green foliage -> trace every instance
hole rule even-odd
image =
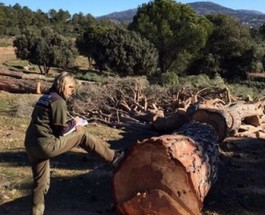
[[[134,17],[133,22],[129,25],[129,29],[133,30],[140,33],[144,37],[151,41],[157,49],[159,54],[159,67],[162,73],[171,70],[175,69],[171,67],[177,65],[176,61],[178,62],[183,55],[184,52],[194,55],[198,51],[205,45],[208,35],[211,30],[211,23],[205,17],[199,16],[188,6],[177,3],[172,0],[155,0],[143,5],[139,9]]]
[[[237,84],[239,84],[250,88],[257,89],[257,91],[260,91],[258,92],[264,94],[265,85],[264,78],[260,81],[258,79],[257,81],[253,80],[247,80],[238,82]]]
[[[78,37],[77,37],[76,41],[76,45],[78,49],[81,54],[86,56],[89,58],[93,58],[93,56],[97,54],[96,51],[97,46],[101,37],[103,37],[107,32],[111,26],[99,25],[94,25],[88,27],[85,32]]]
[[[157,51],[149,41],[143,38],[135,32],[131,32],[119,26],[114,27],[104,28],[94,27],[85,32],[82,37],[77,39],[77,47],[79,48],[80,52],[94,59],[96,66],[100,71],[105,70],[113,72],[118,74],[122,76],[133,75],[149,75],[155,72],[157,67]]]
[[[62,36],[49,28],[43,28],[40,30],[29,28],[21,35],[16,37],[14,41],[14,47],[16,47],[16,54],[17,58],[24,60],[28,60],[30,63],[38,65],[42,73],[47,74],[51,66],[55,66],[60,67],[66,69],[69,64],[74,61],[78,53],[76,49],[72,40]]]
[[[61,34],[65,36],[74,36],[77,34],[81,33],[89,26],[95,23],[96,19],[91,15],[84,15],[81,13],[72,15],[67,11],[60,9],[58,11],[51,9],[47,14],[40,10],[35,11],[37,12],[32,11],[27,7],[22,7],[18,4],[16,4],[12,7],[13,6],[6,6],[2,4],[0,6],[0,35],[7,35],[12,36],[19,35],[26,28],[33,26],[40,29],[44,27],[49,27]]]
[[[172,72],[165,72],[167,73],[162,73],[161,76],[161,82],[162,86],[175,86],[179,84],[179,79],[176,73]]]
[[[254,47],[256,52],[254,53],[254,57],[255,61],[252,62],[253,71],[257,72],[261,72],[265,70],[265,23],[258,29],[252,30],[252,34],[254,39],[255,39],[256,43]]]
[[[89,81],[102,83],[106,81],[107,79],[107,77],[106,77],[101,74],[102,75],[91,72],[83,73],[80,73],[79,72],[75,74],[75,77],[78,79]]]
[[[249,100],[250,98],[254,100],[255,100],[264,96],[264,91],[261,90],[257,83],[255,84],[253,83],[248,86],[246,83],[237,83],[235,84],[229,84],[228,87],[230,90],[232,94],[236,95],[243,100]],[[264,87],[264,84],[258,83],[261,85]],[[258,85],[258,89],[257,87]]]
[[[23,7],[18,4],[11,6],[0,5],[0,35],[20,35],[17,53],[18,57],[39,65],[42,72],[46,73],[52,65],[64,68],[71,66],[71,62],[77,52],[73,47],[72,41],[60,36],[78,36],[76,44],[80,53],[88,58],[90,64],[100,71],[107,70],[122,76],[131,75],[143,75],[161,77],[161,73],[174,72],[178,76],[206,74],[211,78],[219,75],[231,83],[247,77],[247,73],[264,71],[265,65],[265,46],[264,40],[265,24],[258,29],[249,29],[243,26],[237,21],[230,17],[222,15],[198,16],[191,7],[172,0],[155,0],[140,6],[132,22],[128,26],[124,24],[119,25],[109,20],[103,19],[97,20],[90,14],[86,15],[79,13],[72,16],[68,11],[51,9],[47,14],[40,10],[32,11],[27,7]],[[48,25],[55,36],[49,36],[50,32],[45,32]],[[167,73],[163,78],[170,77]],[[36,26],[37,30],[32,28]]]
[[[219,88],[225,87],[225,84],[223,79],[218,75],[211,79],[206,75],[204,74],[200,75],[196,75],[188,76],[181,78],[180,79],[180,85],[185,88],[192,88],[190,89],[197,88],[204,88],[221,87]]]
[[[70,22],[72,26],[72,32],[76,34],[77,35],[81,35],[85,30],[86,29],[91,26],[95,24],[96,23],[96,19],[91,15],[90,14],[86,15],[82,14],[83,13],[73,14],[71,21]]]
[[[263,25],[262,24],[258,30],[259,35],[263,38],[261,39],[265,39],[265,22]]]
[[[41,11],[35,12],[31,11],[28,7],[22,7],[18,4],[15,4],[13,7],[9,6],[0,5],[0,35],[5,35],[14,36],[20,34],[23,29],[29,26],[35,26],[36,28],[40,28],[47,25],[49,23],[48,16]]]
[[[197,61],[195,63],[196,66],[193,65],[191,73],[195,71],[195,74],[205,73],[211,76],[215,75],[217,73],[221,75],[224,78],[230,81],[236,78],[246,79],[246,73],[252,70],[253,55],[255,51],[253,47],[255,43],[251,36],[249,29],[243,26],[237,21],[230,17],[223,15],[212,15],[207,18],[213,23],[214,27],[212,34],[211,34],[204,50],[201,54],[201,58]]]

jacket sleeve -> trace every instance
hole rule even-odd
[[[55,101],[52,105],[52,113],[51,120],[52,124],[51,126],[53,130],[54,135],[57,136],[61,136],[68,132],[68,131],[74,127],[75,127],[75,122],[73,119],[67,120],[67,107],[66,103],[63,99]]]

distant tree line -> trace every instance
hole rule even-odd
[[[21,34],[26,27],[33,26],[37,28],[41,28],[45,26],[49,26],[51,28],[55,31],[66,36],[75,36],[81,33],[86,27],[86,26],[94,24],[96,21],[94,17],[90,14],[86,15],[80,13],[72,15],[67,11],[61,9],[57,11],[51,8],[47,14],[40,10],[34,11],[30,10],[27,6],[21,6],[18,3],[13,6],[6,6],[0,2],[0,35],[4,35],[15,36]]]
[[[47,14],[39,10],[35,12],[26,7],[22,7],[18,4],[11,6],[0,5],[0,35],[15,36],[14,44],[18,58],[27,60],[38,65],[43,73],[47,74],[51,66],[56,66],[66,69],[76,57],[79,54],[85,55],[94,65],[97,70],[113,72],[122,76],[144,75],[159,78],[176,79],[180,76],[205,74],[211,78],[219,76],[228,81],[244,80],[250,72],[263,72],[265,67],[265,23],[258,29],[250,29],[231,17],[219,14],[219,15],[200,16],[189,6],[170,0],[154,0],[139,7],[131,23],[116,23],[109,20],[98,20],[91,15],[78,14],[70,15],[68,11],[61,10],[57,11],[52,9]]]

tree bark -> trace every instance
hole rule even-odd
[[[120,164],[113,176],[113,188],[114,200],[117,206],[117,210],[122,214],[131,215],[153,214],[162,215],[171,215],[175,214],[188,215],[199,215],[203,205],[203,201],[211,186],[215,182],[217,175],[218,152],[216,147],[217,143],[217,136],[213,127],[201,122],[191,122],[183,125],[178,132],[168,135],[150,138],[135,144],[129,149],[127,154]]]
[[[199,121],[201,119],[215,127],[218,132],[219,142],[227,136],[242,137],[242,136],[249,137],[254,137],[262,139],[261,137],[264,137],[264,120],[265,106],[264,101],[260,101],[248,103],[243,101],[238,101],[238,102],[224,106],[214,107],[216,106],[209,106],[202,104],[191,105],[191,115],[193,119]],[[222,127],[225,123],[219,123],[225,120],[226,127]],[[219,116],[219,120],[215,118]],[[206,117],[209,120],[205,121]],[[208,117],[203,115],[209,115]]]
[[[30,80],[43,80],[48,82],[52,82],[53,80],[53,78],[44,76],[45,75],[37,74],[26,74],[22,72],[18,72],[7,70],[0,70],[0,75],[3,76],[7,76],[19,79]]]
[[[230,127],[230,135],[232,135],[232,136],[237,134],[242,124],[249,124],[255,126],[260,126],[261,124],[260,120],[259,119],[264,113],[264,106],[263,104],[262,106],[260,102],[253,103],[237,102],[237,103],[230,105],[226,108],[227,113],[232,116],[232,121]]]
[[[16,79],[14,78],[10,79],[6,78],[8,79],[0,79],[0,90],[6,91],[12,93],[33,93],[33,94],[37,93],[38,82],[37,81],[29,80]],[[42,92],[46,91],[50,86],[51,85],[43,81],[43,83],[40,89],[38,89]]]

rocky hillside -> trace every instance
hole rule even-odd
[[[265,21],[265,14],[261,12],[252,10],[235,10],[230,8],[224,7],[218,4],[210,2],[205,2],[200,2],[186,4],[192,7],[197,14],[202,15],[219,14],[223,14],[231,16],[237,19],[243,24],[252,28],[256,28],[261,26]],[[120,22],[124,22],[128,23],[132,21],[133,17],[136,13],[138,9],[131,9],[125,11],[117,12],[98,17],[98,19],[110,19],[114,21]]]

